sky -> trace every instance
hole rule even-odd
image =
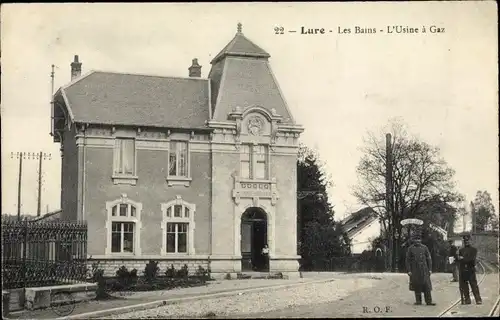
[[[42,212],[60,209],[60,147],[50,136],[51,64],[55,65],[55,90],[70,81],[70,64],[75,54],[79,54],[83,73],[95,70],[187,77],[191,60],[197,57],[202,67],[202,76],[207,77],[211,60],[235,35],[238,21],[242,23],[244,35],[271,54],[270,63],[294,118],[305,128],[300,141],[317,150],[333,182],[329,195],[337,216],[341,218],[361,207],[352,195],[352,187],[357,184],[356,167],[362,155],[360,148],[367,131],[377,131],[392,118],[403,119],[411,133],[440,148],[442,156],[456,172],[457,189],[471,202],[477,190],[490,191],[498,213],[498,102],[497,27],[496,2],[461,2],[334,3],[100,4],[15,4],[1,5],[1,74],[2,212],[17,212],[18,159],[10,152],[43,152],[52,154],[51,159],[43,162]],[[22,166],[22,213],[37,213],[37,160],[25,160]],[[426,34],[387,34],[387,27],[427,28]],[[300,34],[301,28],[325,28],[327,34]],[[354,33],[356,27],[377,29],[377,34]],[[444,28],[444,32],[430,33],[431,25]],[[284,34],[275,35],[275,27],[284,28]],[[338,34],[339,29],[352,29],[350,34]]]

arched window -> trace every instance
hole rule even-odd
[[[195,254],[194,243],[194,232],[195,228],[194,217],[196,206],[183,200],[180,196],[177,196],[175,200],[161,204],[161,208],[163,216],[162,225],[163,234],[162,241],[162,255],[168,254],[192,255]]]
[[[116,200],[112,201],[106,203],[107,213],[107,220],[106,224],[107,232],[107,239],[106,254],[115,254],[136,255],[140,254],[140,240],[139,242],[141,225],[140,218],[140,214],[142,210],[142,204],[129,200],[126,194],[123,194],[121,198]]]

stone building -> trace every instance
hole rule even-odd
[[[215,276],[266,268],[273,272],[282,272],[291,276],[296,275],[299,267],[296,241],[296,162],[299,135],[304,130],[294,120],[269,64],[270,55],[243,35],[240,23],[236,35],[211,62],[211,69],[206,79],[201,77],[201,66],[195,58],[189,68],[189,78],[94,71],[81,75],[82,64],[76,55],[71,66],[71,82],[58,90],[53,96],[53,139],[61,145],[62,162],[61,219],[86,220],[88,224],[88,252],[91,262],[98,260],[105,266],[107,274],[113,274],[122,265],[142,271],[147,260],[157,260],[162,270],[173,264],[177,267],[187,264],[191,270],[199,265],[210,268]],[[269,263],[262,262],[261,248],[267,244],[269,248]]]

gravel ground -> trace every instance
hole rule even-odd
[[[195,301],[170,305],[153,309],[128,313],[106,318],[111,319],[124,319],[185,318],[193,318],[222,317],[228,315],[233,315],[265,312],[306,305],[314,303],[325,303],[337,300],[347,296],[357,290],[373,287],[379,280],[375,278],[365,277],[351,279],[339,279],[321,283],[308,284],[289,288],[262,291],[258,292],[243,293],[233,296]]]

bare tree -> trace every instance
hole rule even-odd
[[[392,217],[385,208],[386,190],[386,158],[385,133],[390,132],[392,136],[392,166],[393,170],[392,179],[393,209],[398,219],[413,217],[428,210],[430,205],[434,208],[432,211],[436,212],[435,207],[436,203],[446,204],[452,202],[458,201],[463,198],[455,190],[455,184],[453,180],[455,172],[451,169],[440,155],[439,148],[430,145],[409,134],[401,122],[392,120],[388,129],[377,134],[369,132],[364,140],[363,155],[357,168],[358,180],[358,185],[354,187],[353,194],[361,204],[371,207],[378,215],[383,227],[384,232],[387,232],[392,224]]]

